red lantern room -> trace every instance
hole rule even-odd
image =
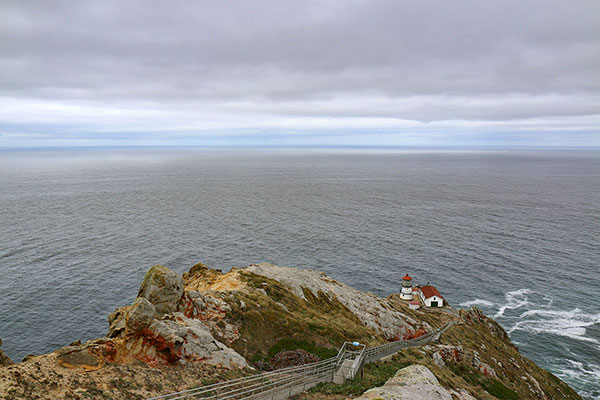
[[[412,279],[407,273],[402,279],[402,281],[401,298],[407,300],[412,300],[413,296],[412,291]]]

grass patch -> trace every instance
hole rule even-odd
[[[518,400],[519,398],[518,394],[514,391],[505,386],[503,383],[495,379],[490,379],[483,382],[482,385],[488,393],[502,400]]]
[[[395,375],[396,371],[412,364],[409,362],[398,361],[393,359],[390,361],[380,362],[367,364],[363,369],[362,377],[358,376],[351,380],[347,380],[344,384],[338,385],[331,383],[322,383],[311,389],[311,392],[316,393],[341,395],[350,396],[357,396],[372,388],[384,385],[387,380]]]
[[[238,292],[235,297],[223,299],[232,307],[227,316],[240,324],[240,334],[243,339],[233,343],[232,347],[247,359],[258,361],[263,357],[271,357],[280,351],[302,349],[314,354],[323,359],[335,356],[341,345],[346,341],[357,341],[371,345],[380,344],[384,341],[379,334],[368,328],[344,305],[335,298],[330,298],[322,292],[314,294],[308,290],[304,290],[305,299],[296,296],[287,286],[273,279],[240,270],[240,278],[251,288],[260,289]],[[241,299],[246,305],[243,310],[237,305]]]
[[[473,385],[479,385],[481,380],[481,375],[475,370],[472,367],[468,366],[464,363],[448,363],[448,366],[453,373],[457,376],[461,377],[467,382]]]
[[[310,323],[307,323],[308,328],[312,331],[315,332],[326,330],[327,329],[323,326],[309,322]]]

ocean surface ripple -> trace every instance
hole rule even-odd
[[[600,164],[599,150],[474,150],[468,151],[379,149],[101,149],[0,151],[0,337],[4,339],[3,349],[17,361],[29,353],[46,353],[77,339],[86,340],[106,334],[108,313],[132,301],[147,268],[160,263],[182,273],[198,261],[223,270],[265,261],[288,266],[318,269],[357,288],[385,295],[398,291],[402,274],[411,273],[418,283],[432,282],[454,306],[477,306],[499,321],[525,355],[562,378],[588,399],[600,397]]]

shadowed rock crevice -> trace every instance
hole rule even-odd
[[[0,349],[0,366],[7,366],[13,364],[13,362],[6,354],[5,355],[1,349]],[[2,340],[0,337],[0,347],[2,346]]]

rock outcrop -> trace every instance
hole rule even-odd
[[[0,350],[0,367],[3,366],[7,366],[13,364],[13,362],[8,356],[3,353],[1,349]],[[2,340],[0,337],[0,348],[2,345]]]
[[[215,337],[233,348],[246,358],[253,357],[264,358],[271,347],[284,338],[292,337],[297,341],[313,342],[325,347],[337,347],[350,338],[365,343],[375,345],[391,340],[407,339],[423,335],[432,329],[430,324],[425,320],[416,319],[405,313],[389,299],[379,297],[371,293],[364,293],[335,280],[320,272],[305,269],[284,267],[264,263],[251,265],[246,268],[234,268],[226,274],[198,263],[183,275],[185,288],[178,310],[188,317],[202,319]]]
[[[184,283],[183,278],[164,266],[153,266],[146,274],[138,292],[138,296],[131,306],[121,307],[109,316],[109,326],[108,337],[113,340],[109,350],[105,356],[109,361],[123,362],[135,359],[154,365],[165,363],[192,361],[201,361],[215,364],[230,368],[238,367],[243,368],[248,367],[247,361],[233,350],[214,338],[208,326],[202,317],[214,301],[197,292],[184,294]]]
[[[322,272],[297,268],[282,267],[267,263],[251,264],[246,270],[255,274],[266,276],[288,285],[294,294],[300,298],[305,299],[305,290],[309,290],[314,296],[323,293],[330,298],[335,298],[357,316],[365,326],[374,330],[389,340],[407,339],[430,331],[431,327],[427,324],[416,320],[405,314],[394,309],[390,304],[388,299],[381,298],[371,293],[361,292],[345,284],[332,279]]]
[[[138,298],[144,298],[154,305],[156,312],[159,316],[175,311],[183,293],[184,289],[184,285],[183,278],[170,269],[160,265],[155,265],[146,274],[138,292]]]
[[[455,362],[459,362],[464,358],[464,354],[463,350],[461,346],[437,345],[432,355],[434,362],[440,367],[444,367],[448,361]]]
[[[118,308],[108,316],[109,327],[107,336],[83,343],[76,341],[49,354],[29,356],[23,362],[6,366],[12,362],[0,350],[0,399],[110,398],[120,400],[146,398],[239,377],[255,372],[248,369],[247,358],[269,370],[333,357],[345,341],[358,341],[370,347],[399,339],[417,337],[450,320],[457,322],[443,334],[440,341],[420,348],[405,349],[392,357],[391,366],[385,361],[372,367],[377,371],[371,384],[390,378],[384,386],[364,392],[363,399],[491,399],[495,398],[581,399],[574,391],[557,378],[521,355],[500,326],[475,308],[458,314],[454,309],[434,310],[412,310],[396,294],[383,298],[356,290],[317,271],[280,267],[270,264],[254,264],[247,268],[234,268],[226,274],[197,263],[181,277],[163,266],[153,266],[147,273],[132,304]],[[302,399],[323,398],[315,387],[314,392],[302,395]],[[409,364],[391,377],[391,373]]]
[[[452,395],[448,390],[441,386],[434,374],[426,367],[420,365],[412,365],[405,368],[401,369],[381,387],[374,388],[367,391],[356,399],[365,400],[384,399],[389,400],[393,399],[404,400],[414,399],[425,400],[452,400]]]

